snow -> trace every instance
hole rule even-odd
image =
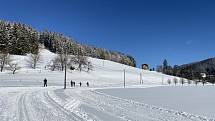
[[[149,95],[148,99],[142,95],[145,93],[136,93],[136,96],[140,96],[144,98],[144,100],[148,100],[148,102],[143,102],[134,96],[129,94],[133,88],[138,91],[145,88],[161,86],[163,77],[164,85],[167,85],[166,80],[169,79],[173,79],[174,77],[155,72],[146,71],[136,68],[113,62],[105,60],[90,58],[89,59],[92,63],[94,67],[89,73],[84,71],[80,72],[77,70],[73,71],[67,70],[67,89],[63,91],[64,72],[60,71],[52,71],[45,68],[57,55],[45,49],[41,49],[41,60],[36,69],[31,69],[27,62],[29,55],[25,56],[20,56],[16,55],[12,56],[15,62],[22,68],[13,74],[9,71],[0,72],[0,117],[1,121],[77,121],[119,121],[123,120],[130,121],[158,121],[162,120],[169,121],[208,121],[206,120],[214,121],[208,114],[208,118],[203,117],[194,112],[185,113],[186,110],[172,107],[166,107],[160,103],[155,103],[155,105]],[[157,99],[164,100],[169,98],[162,96],[162,89],[164,89],[163,93],[167,91],[163,86],[160,90],[156,89],[151,95],[151,97],[158,96]],[[125,93],[116,88],[123,88],[124,78],[124,70],[125,68],[126,89],[123,89]],[[76,82],[76,87],[74,88],[69,87],[69,81],[72,80]],[[48,88],[42,87],[44,78],[47,78],[48,82]],[[140,85],[140,73],[142,74],[143,84]],[[90,82],[90,87],[86,87],[86,82]],[[82,87],[77,86],[79,82],[83,83]],[[119,94],[128,94],[127,97],[122,95],[116,95]],[[96,89],[108,89],[105,91]],[[212,88],[204,91],[212,91]],[[107,91],[109,90],[113,91],[110,93]],[[171,109],[178,110],[180,111],[174,111]],[[160,92],[159,96],[156,92]],[[193,99],[189,99],[190,103]],[[183,95],[179,96],[183,98]],[[168,108],[170,109],[163,109]]]
[[[140,81],[140,73],[142,73],[142,77],[145,85],[160,85],[162,82],[162,74],[159,73],[146,71],[136,68],[113,62],[105,60],[98,59],[92,58],[89,57],[89,59],[92,63],[94,67],[93,71],[89,73],[82,71],[84,72],[79,72],[78,70],[74,71],[68,71],[67,75],[67,79],[69,80],[73,80],[79,82],[81,81],[85,83],[88,81],[90,83],[91,87],[102,87],[119,86],[123,86],[124,78],[124,68],[126,72],[126,85],[130,86],[133,85],[139,85]],[[37,85],[37,86],[41,85],[42,82],[44,78],[47,78],[48,80],[49,85],[53,85],[54,86],[58,85],[63,85],[64,76],[64,72],[60,71],[53,71],[46,69],[47,65],[51,63],[51,60],[55,58],[56,54],[52,53],[46,49],[42,49],[44,50],[41,50],[41,60],[36,69],[31,69],[29,66],[27,62],[29,55],[27,56],[18,56],[16,55],[11,57],[18,63],[18,65],[22,68],[16,72],[17,73],[13,75],[11,71],[5,71],[2,73],[0,73],[1,79],[0,77],[1,85],[2,86],[17,86],[15,85],[28,86]],[[173,77],[166,75],[164,75],[164,80],[170,79],[174,78]]]
[[[143,88],[137,88],[117,89],[118,88],[112,89],[108,89],[96,90],[98,91],[106,94],[125,99],[133,100],[142,103],[144,103],[165,108],[189,113],[208,117],[213,118],[215,118],[215,111],[214,113],[215,106],[214,99],[215,101],[214,94],[214,86],[165,86],[167,87],[163,87]]]

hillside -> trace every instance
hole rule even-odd
[[[51,32],[47,30],[45,31],[40,32],[30,26],[20,23],[14,23],[0,20],[0,53],[9,53],[15,55],[25,55],[29,53],[34,53],[32,54],[38,53],[40,46],[44,46],[44,47],[52,52],[57,53],[65,53],[65,49],[66,50],[68,54],[89,56],[95,58],[103,59],[112,61],[135,67],[136,66],[136,62],[134,58],[130,55],[119,52],[104,49],[86,45],[78,42],[72,38],[56,32]]]
[[[98,59],[89,57],[88,59],[94,67],[92,71],[89,72],[76,70],[72,71],[68,69],[67,72],[67,89],[63,90],[64,72],[59,70],[53,71],[49,70],[47,67],[52,59],[56,57],[57,55],[45,49],[41,49],[41,60],[36,69],[32,69],[28,64],[29,55],[24,56],[20,55],[11,55],[12,61],[17,63],[20,68],[14,75],[10,70],[5,70],[0,73],[0,119],[3,121],[47,121],[58,121],[62,120],[67,121],[126,121],[124,120],[139,121],[145,120],[147,121],[164,119],[166,121],[173,121],[171,120],[180,121],[205,121],[207,120],[214,121],[213,119],[209,119],[195,114],[199,114],[199,112],[192,114],[193,111],[185,110],[191,112],[191,113],[187,113],[171,104],[183,104],[179,101],[172,101],[172,95],[178,97],[179,94],[184,95],[180,90],[184,90],[181,85],[181,89],[174,91],[175,87],[164,90],[162,85],[162,76],[163,78],[165,87],[168,87],[166,81],[168,79],[173,79],[174,77],[151,71],[146,71],[133,67],[106,60]],[[159,102],[157,106],[146,101],[151,98]],[[48,82],[48,87],[43,87],[43,78],[47,78]],[[76,87],[70,87],[70,80],[76,81]],[[183,98],[180,97],[175,99],[186,99],[187,102],[192,102],[190,105],[192,106],[193,102],[191,99],[188,101],[186,96]],[[126,88],[122,88],[124,80],[124,68],[125,70],[125,76]],[[160,107],[160,103],[170,105],[170,109],[165,106]],[[151,92],[149,92],[143,88],[153,87]],[[209,90],[200,91],[204,88],[201,87],[196,90],[203,93]],[[140,73],[142,76],[143,84],[140,84]],[[163,89],[157,92],[156,85]],[[114,94],[106,92],[102,89],[107,89]],[[187,86],[190,89],[197,87],[195,86]],[[90,86],[86,87],[86,82],[89,82]],[[82,82],[82,87],[79,86],[79,82]],[[206,109],[202,111],[211,112]],[[168,101],[163,102],[164,98]],[[214,114],[213,112],[205,114]],[[190,94],[185,93],[190,97]],[[196,105],[197,109],[201,111]],[[204,104],[209,104],[206,102]]]
[[[90,60],[93,66],[93,70],[89,72],[83,71],[81,72],[77,70],[72,71],[68,69],[67,77],[68,79],[66,80],[73,80],[77,82],[82,82],[85,84],[87,81],[90,82],[91,86],[97,87],[116,86],[123,86],[124,75],[124,70],[125,68],[126,80],[126,85],[140,85],[140,72],[142,75],[143,83],[146,85],[160,85],[162,81],[162,74],[155,72],[146,71],[136,68],[117,63],[111,61],[93,58],[89,57],[89,62]],[[27,60],[29,59],[29,55],[23,56],[19,55],[15,55],[11,56],[12,59],[17,62],[21,69],[19,70],[14,74],[13,75],[11,71],[8,70],[4,70],[1,74],[0,72],[1,79],[0,77],[1,84],[2,86],[7,85],[13,86],[22,85],[28,86],[33,85],[42,85],[44,77],[45,78],[47,78],[49,82],[48,81],[49,85],[63,85],[64,76],[64,72],[62,71],[52,71],[47,68],[52,59],[56,57],[57,55],[45,49],[44,48],[41,52],[41,60],[38,66],[37,66],[35,70],[28,66],[28,64]],[[174,77],[166,75],[164,77],[165,83],[168,78],[172,79]]]
[[[204,61],[194,62],[189,64],[185,64],[180,66],[175,66],[173,69],[173,75],[180,76],[184,77],[188,79],[195,79],[202,80],[202,78],[201,73],[205,73],[207,75],[206,79],[208,82],[215,83],[215,58],[209,58],[211,59],[202,60]]]
[[[206,73],[212,69],[215,69],[215,58],[212,58],[204,60],[201,61],[188,64],[181,65],[180,67],[183,68],[187,68],[188,67],[193,69],[193,71],[198,71]]]

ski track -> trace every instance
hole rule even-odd
[[[49,90],[51,91],[53,90],[47,89],[48,90],[42,89],[29,89],[25,90],[17,88],[16,90],[12,90],[15,92],[11,92],[10,90],[6,90],[9,92],[1,93],[0,96],[0,121],[63,121],[61,120],[68,121],[84,121],[83,119],[74,113],[66,109],[55,101],[49,94]],[[4,90],[1,87],[0,91]],[[15,93],[11,96],[10,93]],[[9,96],[4,96],[7,95]]]
[[[0,111],[0,119],[4,119],[8,120],[8,117],[5,116],[4,113],[7,107],[6,106],[7,102],[6,104],[6,100],[3,99],[7,99],[6,98],[3,94],[0,98],[0,108],[1,106]]]
[[[26,107],[26,94],[28,93],[23,93],[20,97],[18,101],[18,112],[19,116],[18,114],[19,118],[18,117],[19,121],[30,121],[29,115]]]
[[[97,91],[81,90],[83,91],[67,91],[68,95],[72,96],[77,99],[77,96],[82,103],[83,101],[83,105],[87,106],[95,110],[95,111],[103,113],[108,115],[111,117],[115,117],[119,119],[119,120],[134,121],[144,121],[142,120],[149,121],[215,121],[214,119],[208,119],[203,117],[190,114],[184,112],[180,112],[161,108],[158,107],[145,104],[136,102],[131,100],[123,99],[104,94]],[[88,114],[92,112],[84,112]],[[102,119],[98,117],[97,117],[97,119]]]
[[[122,112],[123,112],[127,115],[132,114],[132,112],[137,112],[136,117],[140,117],[140,120],[142,117],[142,120],[149,120],[171,121],[208,121],[215,121],[214,119],[207,119],[203,117],[199,116],[197,116],[183,112],[181,112],[165,109],[154,106],[149,105],[137,102],[130,100],[120,98],[104,94],[94,90],[94,91],[91,92],[99,95],[107,99],[110,99],[110,101],[114,101],[117,105],[119,110],[121,106]],[[142,112],[142,114],[140,116],[138,112]],[[113,107],[111,108],[117,107],[115,106],[109,105]],[[128,113],[130,114],[127,114],[128,111],[133,111]],[[152,118],[152,117],[156,117],[157,118]],[[143,115],[144,113],[145,115],[145,116]],[[110,103],[113,104],[115,103]],[[134,119],[137,120],[139,119]],[[135,110],[132,110],[133,109]],[[123,111],[124,110],[126,111]],[[128,117],[129,119],[129,116]]]
[[[56,109],[60,110],[62,113],[68,117],[70,117],[67,119],[74,121],[83,121],[83,119],[77,116],[75,113],[71,112],[70,112],[62,106],[55,101],[49,96],[48,92],[45,92],[44,95],[48,101],[49,101],[52,106],[56,107]]]
[[[108,95],[100,92],[96,90],[92,90],[88,88],[80,88],[70,89],[64,90],[57,87],[51,88],[16,88],[14,89],[0,88],[0,121],[215,121],[214,119],[208,119],[203,117],[190,114],[183,112],[179,112],[171,110],[161,108],[137,102]]]

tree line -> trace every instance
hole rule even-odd
[[[25,24],[19,23],[15,23],[4,21],[0,21],[0,53],[18,55],[25,55],[30,53],[33,54],[38,54],[39,50],[39,48],[41,45],[52,52],[59,54],[66,51],[63,51],[63,49],[66,49],[67,54],[74,55],[82,54],[80,55],[96,58],[108,60],[120,63],[127,65],[136,67],[136,63],[135,59],[131,56],[120,52],[112,51],[104,49],[86,45],[79,43],[70,37],[63,35],[63,34],[46,30],[42,32],[40,32],[29,26]]]
[[[203,61],[198,62],[184,65],[181,66],[175,65],[173,67],[170,65],[168,63],[166,59],[163,61],[163,65],[159,65],[157,68],[157,71],[165,74],[179,77],[188,79],[189,80],[196,80],[195,84],[196,83],[200,82],[205,83],[207,82],[215,84],[215,60],[213,57],[212,59],[208,59]],[[204,74],[205,76],[205,77],[203,76]]]

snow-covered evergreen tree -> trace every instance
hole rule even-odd
[[[28,53],[37,54],[39,49],[40,44],[44,45],[45,48],[50,50],[52,52],[57,53],[61,53],[66,51],[61,49],[66,48],[67,53],[69,54],[76,55],[80,55],[80,49],[81,51],[81,55],[84,56],[88,56],[101,59],[109,60],[121,63],[132,66],[136,66],[136,62],[132,56],[126,55],[122,53],[116,52],[112,52],[108,50],[82,44],[79,43],[70,37],[65,36],[62,34],[54,32],[47,31],[39,32],[27,25],[19,23],[13,23],[2,21],[0,21],[0,51],[6,53],[14,54],[19,55],[24,55]]]

